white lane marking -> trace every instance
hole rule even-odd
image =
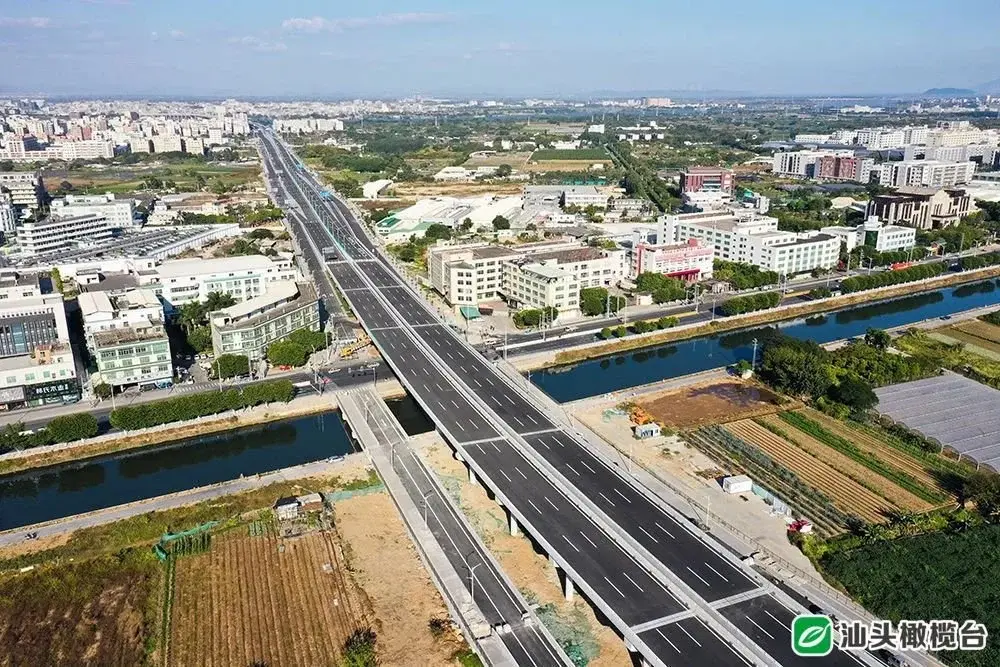
[[[579,548],[577,548],[575,544],[574,544],[564,535],[563,534],[563,538],[575,551],[580,552]]]
[[[676,652],[681,653],[681,651],[667,638],[664,634],[661,629],[657,628],[656,632],[662,637],[664,641],[666,641]]]
[[[460,408],[455,400],[451,400],[452,404],[454,405],[456,409],[460,410]]]
[[[673,539],[676,539],[672,533],[671,533],[665,528],[657,522],[654,522],[654,525],[658,528],[663,532]]]
[[[511,418],[517,422],[517,423],[523,427],[524,425],[522,421],[516,416],[515,415],[511,415]]]
[[[586,461],[581,459],[580,462],[582,465],[592,472],[596,474],[596,472],[590,465],[586,463]]]
[[[499,454],[501,451],[499,447],[496,443],[491,441],[491,443],[490,444],[496,449]]]
[[[455,421],[456,424],[464,433],[465,429],[462,425],[461,422]]]
[[[774,636],[768,632],[761,626],[756,622],[748,615],[744,617],[749,621],[756,627],[764,634],[768,637],[773,640]]]
[[[504,398],[512,405],[515,405],[515,401],[509,396],[510,395],[504,394]]]
[[[788,624],[782,622],[769,611],[765,609],[764,612],[774,620],[779,626],[784,626]]]
[[[706,562],[704,564],[718,576],[724,580],[724,581],[729,582],[729,579],[724,576],[718,571],[716,569]]]
[[[527,499],[527,502],[534,508],[536,512],[540,515],[542,514],[541,510],[529,499]]]
[[[452,360],[454,360],[454,356],[450,353],[452,352],[446,352],[447,357]]]
[[[544,499],[557,511],[559,511],[559,509],[547,496],[543,496]]]
[[[507,480],[509,482],[513,483],[512,479],[506,474],[506,472],[501,469],[499,471]]]
[[[702,577],[696,572],[688,566],[686,566],[686,568],[708,587],[712,586]]]
[[[651,534],[647,531],[640,525],[641,526],[638,526],[640,530],[648,536],[654,543],[658,543],[658,540]]]
[[[569,463],[565,464],[568,469],[578,476],[579,476],[579,474]]]
[[[703,645],[695,639],[682,625],[678,624],[677,627],[689,637],[699,648]]]
[[[523,478],[527,479],[527,477],[519,467],[515,465],[514,468]]]
[[[538,443],[547,449],[550,449],[550,447],[546,444],[542,438],[538,438],[537,441]]]
[[[612,507],[616,506],[614,502],[609,499],[603,492],[599,492],[599,495],[607,501]]]
[[[644,591],[627,573],[623,572],[622,571],[622,575],[632,583],[640,592],[640,593],[644,593]]]
[[[596,544],[584,533],[581,531],[579,531],[581,536],[583,536],[595,549],[598,548]]]
[[[446,409],[444,405],[439,401],[438,402],[439,405],[443,411],[446,411]]]
[[[482,384],[477,380],[473,378],[473,379],[470,380],[475,383],[477,387],[482,388]]]
[[[429,371],[426,367],[422,367],[423,372],[424,370],[425,375],[430,376],[430,372]]]
[[[625,496],[617,487],[613,489],[616,493],[628,502],[630,503],[633,501],[626,496]]]
[[[617,592],[624,598],[626,597],[618,587],[609,579],[605,576],[606,577],[603,577],[608,584]]]

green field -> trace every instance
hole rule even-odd
[[[588,148],[586,149],[562,150],[548,150],[550,149],[536,150],[531,157],[531,161],[535,162],[542,161],[588,161],[592,162],[603,161],[611,161],[610,155],[602,148]]]
[[[1000,664],[1000,644],[993,639],[1000,630],[1000,607],[997,603],[1000,578],[1000,526],[985,525],[967,529],[965,533],[940,532],[879,542],[848,550],[829,553],[821,558],[822,568],[842,584],[854,598],[879,617],[896,621],[903,619],[949,619],[961,622],[970,619],[985,623],[991,635],[985,651],[947,653],[941,656],[947,663],[956,667],[993,667]]]

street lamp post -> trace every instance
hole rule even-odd
[[[475,574],[475,569],[483,564],[481,562],[470,566],[469,568],[470,586],[470,595],[474,601],[475,587],[475,583],[476,579]]]
[[[428,500],[429,496],[433,494],[435,490],[431,489],[425,493],[422,497],[423,502],[424,518],[425,525],[429,528],[427,512],[428,510]]]

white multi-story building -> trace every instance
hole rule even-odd
[[[662,216],[658,243],[685,242],[691,239],[698,239],[713,246],[715,257],[726,261],[746,263],[787,275],[805,272],[818,268],[829,269],[836,265],[839,255],[840,240],[828,234],[818,233],[797,233],[778,231],[778,219],[759,215],[752,211],[739,211],[684,214]]]
[[[273,127],[276,132],[283,133],[306,133],[340,131],[344,131],[344,125],[343,121],[339,119],[323,118],[276,118],[273,123]]]
[[[848,252],[861,245],[869,247],[879,252],[906,251],[916,246],[916,228],[885,224],[880,221],[877,216],[871,216],[863,224],[856,227],[824,227],[820,231],[837,237],[843,244]]]
[[[607,209],[609,198],[607,194],[600,192],[596,186],[567,186],[563,192],[562,197],[562,204],[564,207],[573,206],[584,208],[592,206],[602,209]]]
[[[629,274],[625,250],[604,250],[581,246],[577,243],[539,243],[518,247],[487,246],[455,246],[441,245],[430,248],[428,254],[429,272],[432,286],[453,306],[471,306],[493,300],[505,299],[517,307],[529,307],[522,304],[535,303],[526,299],[530,292],[519,291],[511,295],[512,288],[520,289],[528,282],[540,293],[533,296],[540,298],[541,293],[562,297],[546,305],[574,309],[578,308],[577,295],[570,296],[557,289],[558,285],[575,285],[578,292],[581,288],[613,285]],[[543,290],[539,281],[550,287]]]
[[[39,172],[0,172],[0,188],[9,191],[11,202],[15,207],[21,207],[31,210],[36,210],[41,204],[44,186]]]
[[[23,254],[31,256],[43,254],[76,245],[81,246],[92,246],[113,237],[113,229],[106,216],[93,214],[59,218],[52,217],[36,222],[25,222],[18,228],[17,235],[19,248]]]
[[[157,153],[176,152],[184,152],[184,146],[182,137],[175,135],[160,135],[152,138],[152,142],[153,152]]]
[[[538,263],[527,260],[519,263],[512,263],[504,271],[504,294],[510,306],[516,309],[540,309],[548,307],[555,308],[561,316],[576,317],[579,313],[579,292],[581,288],[570,272],[559,267],[556,259]]]
[[[316,331],[320,329],[319,302],[314,288],[311,284],[285,281],[272,284],[264,294],[210,314],[213,348],[215,355],[228,354],[246,355],[252,363],[266,358],[267,348],[273,343],[286,338],[295,331],[306,329]]]
[[[880,185],[899,187],[923,186],[942,188],[967,183],[972,179],[976,166],[975,162],[945,162],[934,160],[906,160],[895,162],[885,162],[876,169]]]
[[[275,260],[262,255],[248,255],[207,260],[199,259],[167,260],[156,269],[160,295],[165,306],[171,312],[179,306],[192,301],[204,301],[210,293],[216,292],[230,295],[238,302],[254,298],[265,293],[270,285],[283,281],[293,281],[296,273],[289,260]]]
[[[905,144],[905,135],[903,129],[887,128],[872,128],[858,131],[856,137],[856,143],[865,147],[871,150],[883,150],[899,148]]]
[[[63,160],[80,160],[109,159],[114,157],[114,143],[109,140],[96,139],[86,140],[70,141],[63,143],[57,145],[61,152],[61,156]]]
[[[135,225],[135,212],[134,201],[130,199],[116,199],[112,192],[99,195],[68,195],[63,198],[53,200],[50,205],[50,213],[53,218],[60,218],[75,217],[83,215],[95,215],[104,216],[112,228],[121,229],[127,229]]]
[[[5,237],[14,234],[18,218],[17,211],[12,202],[12,199],[8,193],[0,192],[0,231]]]
[[[104,291],[88,291],[78,295],[78,302],[82,317],[85,336],[89,343],[95,333],[112,330],[131,328],[142,328],[152,323],[163,323],[164,319],[163,305],[152,290],[143,288],[129,290],[121,294],[110,294]]]
[[[801,150],[799,151],[790,151],[778,152],[773,155],[772,162],[773,174],[803,177],[814,177],[817,163],[822,157],[849,158],[854,156],[854,152],[850,150]]]
[[[819,145],[831,142],[832,137],[828,134],[813,134],[803,133],[801,134],[796,134],[793,139],[794,143],[801,144],[812,144]]]

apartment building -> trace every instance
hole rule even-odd
[[[12,199],[8,193],[0,192],[0,233],[5,238],[15,232],[19,217],[17,211],[12,202]]]
[[[713,274],[714,248],[702,239],[690,238],[686,242],[678,243],[652,244],[640,241],[633,244],[629,252],[631,275],[634,277],[646,272],[657,273],[691,282],[710,279]]]
[[[574,206],[581,208],[585,208],[589,206],[593,206],[599,209],[606,209],[608,205],[609,195],[600,192],[596,186],[567,186],[563,191],[561,204],[565,207]]]
[[[766,270],[771,270],[788,275],[811,271],[817,268],[829,269],[837,264],[840,242],[838,238],[826,234],[813,232],[799,233],[778,231],[778,219],[746,210],[725,211],[671,215],[661,217],[658,240],[659,244],[686,242],[691,239],[697,239],[713,247],[715,257],[722,260],[752,264]]]
[[[774,174],[810,178],[816,177],[817,165],[821,158],[827,157],[832,158],[854,158],[854,152],[850,150],[801,150],[799,151],[787,151],[775,153],[772,158],[772,168]]]
[[[973,211],[971,199],[966,190],[959,188],[906,187],[897,189],[893,194],[875,196],[869,201],[866,212],[867,216],[874,216],[885,223],[896,224],[922,230],[950,226]]]
[[[35,256],[75,246],[92,246],[113,237],[113,227],[104,215],[91,214],[60,218],[52,217],[36,222],[25,222],[17,230],[18,245],[22,253],[29,256]]]
[[[16,207],[34,211],[40,207],[45,190],[40,172],[0,172],[0,188],[9,192],[12,204]]]
[[[574,278],[571,273],[559,267],[557,260],[548,260],[544,262],[534,262],[527,258],[517,262],[513,262],[506,268],[504,276],[504,291],[507,302],[513,309],[538,309],[549,307],[556,308],[560,316],[574,317],[579,315],[579,291],[582,287]]]
[[[184,152],[184,145],[182,137],[177,135],[159,135],[152,138],[152,144],[153,152],[157,153],[176,152]]]
[[[73,353],[69,343],[69,334],[63,297],[58,293],[43,293],[37,275],[19,274],[15,272],[0,273],[0,410],[78,400],[81,395]]]
[[[431,284],[451,305],[472,305],[501,298],[504,262],[519,258],[523,253],[513,248],[481,244],[476,246],[452,246],[444,245],[431,247],[428,252],[428,267]]]
[[[819,157],[814,166],[814,177],[818,179],[826,179],[841,180],[865,183],[870,181],[871,174],[875,167],[875,159],[853,156],[849,157],[845,156],[825,155]]]
[[[876,172],[880,184],[892,187],[928,187],[941,188],[967,183],[971,180],[976,168],[976,163],[970,161],[964,162],[946,162],[935,160],[905,160],[896,162],[886,162],[879,166]]]
[[[172,383],[173,367],[168,337],[164,325],[164,307],[151,289],[131,289],[115,295],[103,291],[85,292],[78,297],[87,345],[97,365],[98,371],[91,378],[92,385],[106,383],[114,387],[137,386],[164,386]]]
[[[316,331],[320,329],[319,303],[315,289],[311,284],[285,281],[272,284],[264,294],[222,310],[211,313],[209,318],[212,332],[213,350],[216,355],[225,354],[245,355],[252,363],[266,358],[267,349],[272,343],[285,339],[295,331],[305,329]]]
[[[61,152],[61,159],[69,161],[72,160],[86,160],[109,159],[114,157],[114,144],[112,141],[103,139],[82,139],[84,140],[68,141],[63,143],[57,144],[56,148]]]
[[[108,193],[99,195],[68,195],[63,198],[55,199],[50,203],[50,215],[54,218],[70,218],[85,215],[93,215],[102,216],[107,219],[109,226],[115,229],[129,229],[135,224],[135,210],[134,201],[130,199],[116,199],[114,194]]]
[[[682,170],[680,177],[680,187],[682,193],[706,192],[720,192],[732,195],[735,181],[733,170],[719,167],[693,166]]]
[[[262,295],[274,284],[285,281],[295,281],[295,271],[290,260],[274,259],[261,255],[218,258],[209,260],[199,259],[167,260],[156,269],[157,288],[169,316],[179,306],[192,301],[204,301],[210,293],[217,292],[231,295],[238,303]]]

